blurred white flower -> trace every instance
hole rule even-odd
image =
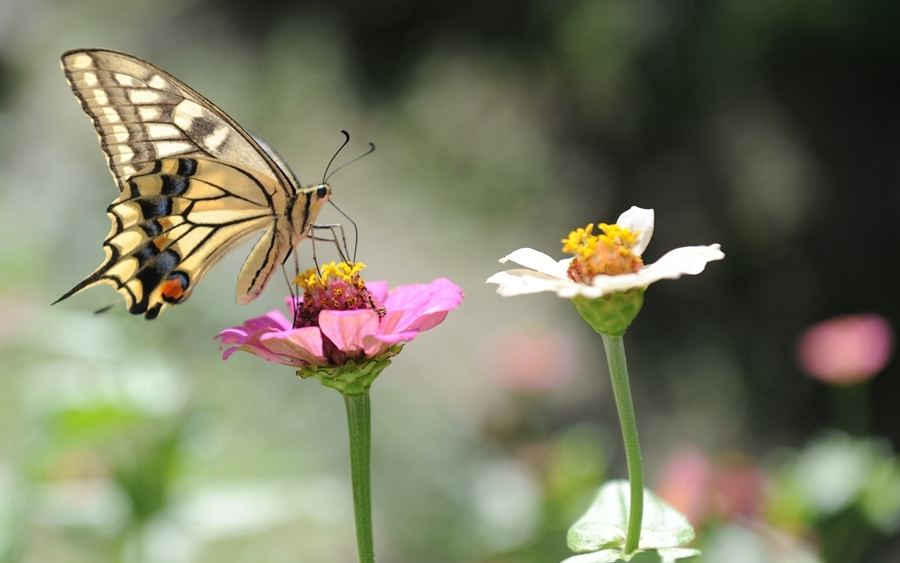
[[[331,526],[351,518],[347,507],[350,501],[340,479],[330,475],[314,476],[310,475],[301,480],[281,480],[251,481],[209,484],[195,490],[187,491],[160,517],[153,520],[141,533],[132,547],[139,555],[136,560],[176,563],[188,563],[201,560],[209,547],[217,542],[265,535],[300,521],[306,529],[318,523],[325,523]],[[314,544],[318,546],[334,540],[325,536],[306,539],[307,545]]]
[[[597,298],[611,293],[646,287],[662,279],[676,279],[686,274],[695,275],[702,272],[708,262],[725,258],[718,244],[677,248],[665,254],[653,264],[643,265],[641,256],[652,236],[654,225],[654,210],[634,207],[620,215],[615,225],[600,224],[601,234],[593,235],[593,224],[574,231],[564,241],[564,252],[571,253],[574,257],[558,261],[543,253],[530,248],[521,248],[500,259],[501,263],[514,262],[526,268],[501,271],[486,280],[498,285],[497,292],[504,297],[548,291],[553,292],[564,298],[576,297]]]
[[[516,460],[494,460],[482,469],[473,483],[473,491],[474,516],[482,540],[494,550],[501,551],[514,548],[530,540],[538,527],[540,515],[540,488],[534,477],[526,466]]]
[[[128,500],[120,489],[107,479],[99,478],[77,480],[69,480],[47,484],[38,490],[35,507],[31,516],[34,522],[44,526],[81,528],[90,527],[111,535],[119,533],[122,525],[126,520],[129,509]]]

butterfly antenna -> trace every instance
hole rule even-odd
[[[353,250],[351,262],[355,264],[357,255],[359,233],[358,232],[358,227],[355,221],[348,215],[339,208],[333,201],[334,200],[329,200],[329,203],[342,215],[350,222],[353,227],[354,231],[354,250]]]
[[[369,142],[369,149],[364,153],[339,166],[329,174],[325,177],[322,183],[326,183],[328,179],[332,176],[338,171],[347,166],[371,154],[375,151],[375,147],[374,143]]]
[[[345,139],[344,141],[331,158],[323,174],[323,178],[321,183],[324,184],[327,180],[328,175],[328,171],[331,165],[334,161],[340,152],[346,147],[350,140],[350,136],[348,132],[343,129],[339,131],[344,135]]]

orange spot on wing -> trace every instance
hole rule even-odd
[[[178,279],[171,279],[162,283],[160,291],[162,296],[170,300],[180,300],[184,294],[184,289]]]

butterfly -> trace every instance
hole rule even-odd
[[[261,237],[240,269],[236,291],[238,304],[248,303],[260,294],[275,269],[310,232],[322,206],[331,199],[331,188],[323,176],[323,182],[303,188],[285,162],[266,143],[250,134],[209,100],[155,65],[128,54],[104,49],[78,49],[62,54],[61,65],[69,85],[94,126],[120,194],[106,210],[113,226],[102,244],[106,257],[97,269],[60,298],[58,302],[96,285],[110,285],[124,298],[128,311],[154,320],[166,307],[184,302],[211,267],[238,243],[262,230]]]

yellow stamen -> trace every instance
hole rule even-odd
[[[590,223],[583,228],[574,229],[563,241],[562,251],[575,256],[569,268],[569,277],[575,281],[588,284],[596,275],[614,275],[637,272],[643,265],[641,258],[632,252],[633,247],[637,244],[639,233],[630,229],[614,224],[599,223],[600,233],[594,235],[594,224]]]
[[[367,265],[358,262],[351,264],[344,262],[329,262],[321,265],[319,269],[311,268],[305,271],[296,277],[294,281],[304,289],[316,287],[325,287],[330,279],[340,280],[363,288],[364,283],[360,277],[360,273]]]
[[[628,252],[634,246],[637,241],[637,233],[629,229],[620,226],[616,224],[609,224],[601,223],[599,226],[604,234],[599,236],[600,242],[609,245],[620,245],[627,248]]]

